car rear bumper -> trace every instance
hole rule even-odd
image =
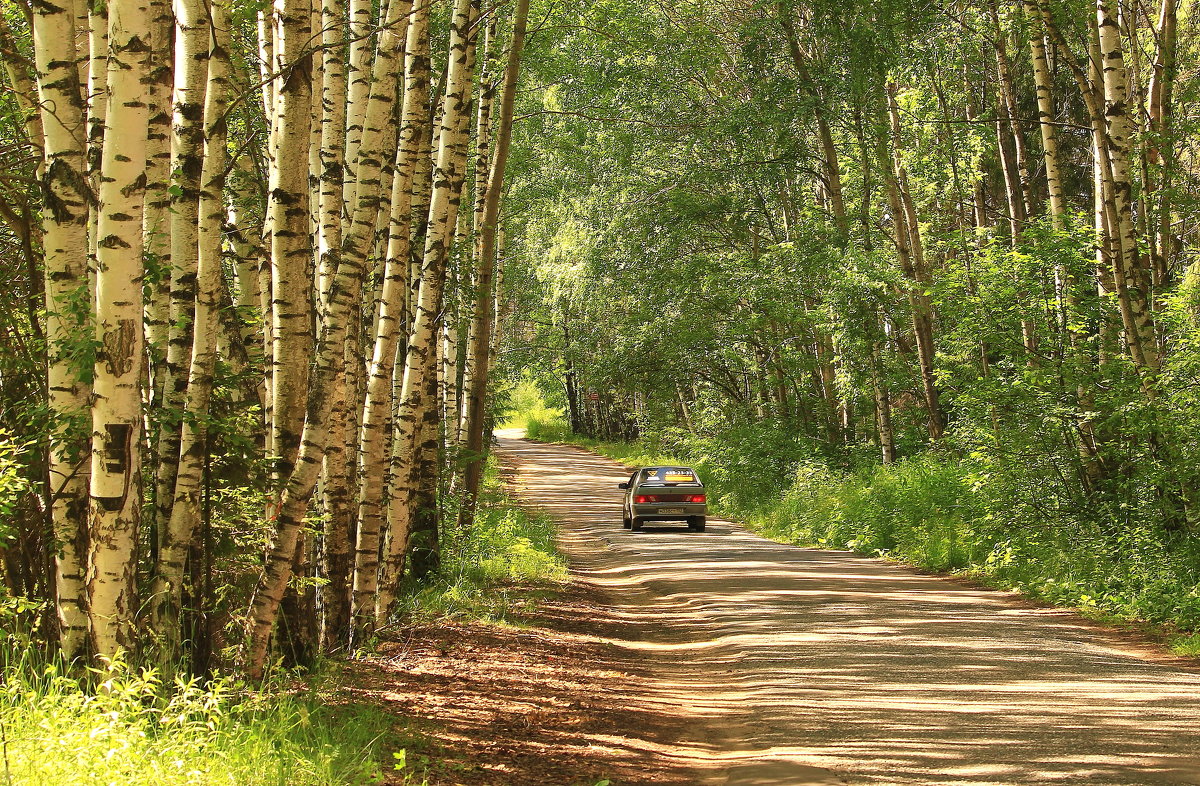
[[[660,503],[652,504],[633,505],[633,516],[648,521],[678,521],[696,517],[703,517],[707,515],[706,504],[686,503]]]

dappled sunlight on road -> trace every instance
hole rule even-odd
[[[1070,612],[1032,607],[1008,595],[847,553],[804,549],[772,543],[729,523],[710,520],[707,533],[650,524],[639,534],[622,529],[618,484],[630,475],[617,464],[578,449],[501,437],[502,457],[515,467],[519,496],[562,523],[562,541],[578,574],[607,592],[616,607],[599,637],[644,659],[653,681],[646,703],[679,706],[694,717],[694,739],[680,740],[679,751],[708,765],[716,783],[1030,784],[1035,783],[1143,784],[1200,783],[1200,673],[1172,664],[1152,662]]]

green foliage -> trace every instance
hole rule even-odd
[[[0,429],[0,546],[11,539],[17,534],[12,527],[14,516],[31,494],[35,494],[35,488],[29,476],[27,455],[34,447],[32,442],[18,442],[9,434]]]
[[[555,526],[546,515],[529,512],[507,497],[495,465],[488,464],[476,518],[468,531],[455,527],[452,516],[447,516],[442,538],[443,569],[429,582],[408,584],[399,600],[400,617],[407,620],[449,618],[505,620],[511,612],[524,607],[533,597],[525,590],[549,587],[567,579],[567,567],[555,544]]]
[[[32,657],[18,658],[9,650],[10,661],[0,685],[0,724],[5,736],[4,762],[9,782],[47,784],[208,784],[314,784],[367,784],[381,781],[379,759],[390,719],[374,708],[330,702],[330,696],[319,691],[295,692],[279,688],[253,692],[226,678],[206,683],[182,679],[165,686],[154,670],[136,670],[120,661],[91,674],[92,689],[85,689],[58,664],[38,664]]]

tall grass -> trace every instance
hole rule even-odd
[[[330,696],[314,691],[299,694],[285,690],[249,691],[228,678],[206,684],[183,680],[164,686],[155,671],[134,669],[119,661],[92,675],[94,684],[86,688],[58,664],[37,664],[33,658],[14,658],[0,681],[0,725],[5,783],[146,786],[185,784],[276,784],[280,786],[361,784],[376,783],[383,778],[379,762],[391,718],[373,707],[333,703]]]

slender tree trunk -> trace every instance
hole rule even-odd
[[[929,279],[916,211],[907,184],[907,175],[904,163],[899,108],[896,99],[896,86],[892,83],[888,88],[888,103],[890,115],[892,139],[892,175],[886,178],[891,210],[896,219],[896,238],[898,254],[906,275],[913,285],[908,289],[924,399],[929,419],[929,436],[935,441],[941,438],[944,430],[944,420],[937,389],[934,367],[933,306],[928,292]]]
[[[401,454],[411,456],[408,468],[402,467],[397,482],[401,495],[406,479],[410,489],[408,510],[399,512],[407,518],[393,523],[398,532],[407,532],[408,553],[413,576],[420,579],[437,570],[440,557],[436,487],[429,476],[421,477],[420,468],[429,465],[428,448],[434,447],[432,460],[436,462],[437,429],[431,437],[423,426],[429,408],[437,409],[436,398],[430,398],[431,387],[436,397],[436,343],[447,262],[454,233],[465,174],[474,60],[474,29],[479,5],[471,0],[456,0],[451,30],[448,71],[432,181],[433,185],[420,280],[420,286],[411,339],[406,353],[405,372],[397,424],[397,439],[401,441]]]
[[[506,166],[511,142],[511,134],[522,52],[524,47],[528,12],[528,0],[518,0],[514,13],[514,28],[505,75],[499,115],[495,125],[495,154],[487,188],[487,197],[481,224],[480,249],[475,284],[476,298],[469,359],[472,369],[471,389],[467,391],[466,466],[464,478],[464,497],[460,517],[460,527],[466,530],[474,521],[485,458],[484,427],[489,370],[491,335],[494,324],[494,304],[492,296],[496,241]]]
[[[364,269],[384,201],[384,155],[392,155],[394,144],[388,144],[393,138],[386,128],[390,124],[398,85],[396,64],[404,48],[412,5],[411,0],[392,0],[387,7],[374,61],[372,81],[366,112],[361,118],[362,130],[353,171],[357,181],[354,191],[357,201],[342,249],[343,262]],[[360,489],[351,608],[353,641],[359,641],[373,629],[375,605],[374,598],[378,570],[380,518],[377,513],[382,495],[382,480],[365,498]],[[359,469],[360,484],[367,475],[381,478],[384,469],[383,448],[363,444]],[[373,438],[383,429],[372,424],[372,428],[362,427],[364,441],[368,430]],[[361,401],[355,384],[354,407]],[[358,331],[358,324],[350,328]]]
[[[148,118],[146,94],[149,77],[149,10],[144,0],[112,0],[109,5],[108,107],[105,137],[113,143],[104,145],[99,196],[96,335],[97,355],[94,373],[93,434],[91,489],[90,555],[88,586],[92,643],[95,654],[107,658],[135,647],[133,620],[138,606],[135,588],[135,552],[140,514],[141,365],[143,348],[142,277],[142,222]]]
[[[1158,167],[1157,182],[1148,181],[1144,188],[1157,194],[1154,258],[1155,285],[1159,290],[1171,284],[1171,262],[1181,248],[1172,227],[1174,218],[1172,192],[1176,163],[1173,134],[1173,97],[1177,68],[1177,0],[1161,0],[1156,35],[1158,46],[1148,90],[1149,96],[1148,116],[1149,132],[1146,157],[1149,165]]]
[[[275,530],[265,567],[252,596],[243,661],[251,676],[260,676],[266,659],[268,643],[280,602],[296,559],[302,521],[318,479],[325,452],[336,381],[345,368],[345,339],[353,321],[357,319],[367,252],[373,237],[379,206],[378,185],[381,138],[373,138],[371,129],[380,127],[368,114],[355,173],[360,182],[357,202],[331,287],[327,318],[323,321],[315,354],[316,364],[308,395],[299,457],[282,490]],[[394,70],[386,63],[379,66],[379,100],[384,103],[395,94]],[[398,52],[398,45],[393,39],[403,39],[404,29],[398,22],[380,36],[380,52]],[[407,21],[411,4],[405,0],[392,0],[386,18]]]
[[[87,274],[88,222],[90,207],[95,198],[85,174],[85,114],[76,64],[74,17],[71,8],[47,3],[34,6],[32,27],[39,103],[45,138],[44,154],[42,229],[45,277],[48,405],[54,419],[49,458],[51,517],[55,541],[55,574],[60,646],[65,657],[73,658],[83,653],[87,636],[87,609],[84,571],[87,548],[87,516],[90,464],[89,431],[86,424],[91,387],[76,371],[71,359],[87,337],[87,319],[92,301]]]
[[[196,294],[201,176],[204,151],[204,107],[211,36],[208,5],[204,0],[174,0],[176,21],[175,68],[171,146],[171,202],[169,223],[172,270],[170,293],[169,322],[163,393],[160,409],[158,453],[155,469],[156,528],[160,552],[181,548],[178,568],[159,563],[173,573],[164,580],[171,583],[183,575],[182,559],[189,544],[168,543],[171,510],[174,500],[183,425],[182,413],[190,371],[194,329],[193,316],[197,300]],[[156,622],[165,622],[157,617],[159,599],[153,599]]]
[[[1156,376],[1160,363],[1156,334],[1150,309],[1146,278],[1142,273],[1133,213],[1133,187],[1131,171],[1131,144],[1132,124],[1127,107],[1128,89],[1120,30],[1109,0],[1096,0],[1096,18],[1104,96],[1104,127],[1095,129],[1097,133],[1103,133],[1107,144],[1108,168],[1105,179],[1105,197],[1114,220],[1110,226],[1113,242],[1114,279],[1130,356],[1146,377],[1147,390],[1151,389],[1148,377]]]
[[[196,294],[192,317],[193,347],[184,403],[185,417],[182,424],[179,462],[173,494],[174,500],[161,543],[153,601],[155,629],[162,641],[163,664],[169,667],[179,656],[181,600],[186,559],[201,521],[204,465],[207,447],[208,415],[216,362],[222,270],[221,245],[225,211],[222,194],[228,161],[226,112],[232,98],[228,9],[219,1],[205,11],[211,14],[212,27],[205,27],[209,35],[204,115],[203,165],[199,179]]]
[[[387,526],[376,604],[376,624],[382,624],[391,613],[397,587],[403,571],[409,536],[409,514],[412,497],[415,435],[411,430],[415,422],[401,417],[406,400],[407,361],[420,295],[424,243],[432,194],[431,119],[430,103],[431,73],[428,20],[428,10],[422,10],[422,16],[415,16],[407,47],[405,100],[400,155],[412,164],[409,219],[404,235],[393,234],[393,239],[409,247],[409,266],[405,313],[409,342],[399,347],[392,383],[394,407],[389,474]],[[399,258],[402,247],[388,250]]]
[[[786,35],[790,54],[802,87],[813,100],[812,109],[821,144],[825,174],[824,184],[829,196],[829,206],[836,225],[844,238],[850,229],[844,199],[841,172],[837,150],[821,97],[809,72],[790,11],[786,4],[781,2],[779,6],[780,19]]]
[[[281,486],[292,473],[300,445],[312,342],[311,300],[313,288],[308,266],[311,257],[307,166],[295,165],[307,160],[311,117],[310,0],[276,0],[273,20],[275,48],[274,124],[275,149],[270,174],[268,213],[271,253],[271,383],[271,423],[268,450],[275,463],[272,481]]]

